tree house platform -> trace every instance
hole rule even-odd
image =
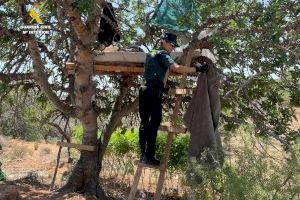
[[[135,75],[142,75],[144,72],[144,66],[147,54],[142,52],[131,52],[120,51],[116,52],[103,52],[103,54],[94,57],[94,66],[95,74],[106,74],[110,75],[114,74]],[[73,62],[67,62],[66,65],[69,74],[74,74],[77,65]],[[196,72],[194,68],[189,66],[184,66],[183,72],[187,74]],[[176,61],[182,56],[182,52],[171,52],[171,57]],[[195,51],[193,54],[193,58],[201,56],[201,52]],[[169,75],[182,75],[175,72],[171,70]]]

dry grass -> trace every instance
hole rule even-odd
[[[26,156],[28,155],[32,155],[32,150],[25,146],[21,145],[15,145],[17,146],[13,146],[10,152],[10,159],[14,160],[17,159],[22,159]]]
[[[40,155],[42,156],[46,156],[50,154],[51,153],[51,149],[48,147],[42,147],[40,151]]]

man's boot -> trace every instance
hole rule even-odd
[[[160,161],[154,158],[156,157],[154,157],[155,151],[155,145],[153,145],[149,146],[151,145],[147,146],[147,149],[143,158],[143,163],[149,165],[153,165],[157,166],[160,165]]]
[[[140,161],[142,161],[145,155],[145,145],[143,149],[141,146],[141,148]]]
[[[141,153],[140,156],[140,161],[142,161],[145,154],[146,148],[146,143],[147,133],[148,135],[146,128],[146,126],[145,125],[141,125],[141,126],[139,130],[139,137],[140,153]]]

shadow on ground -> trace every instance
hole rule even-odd
[[[10,185],[14,185],[16,186],[20,196],[20,200],[62,200],[66,199],[71,200],[92,200],[97,199],[92,197],[84,197],[78,193],[56,192],[50,192],[49,190],[50,186],[48,184],[44,184],[39,181],[34,177],[28,177],[23,178],[13,181],[8,181],[4,184]],[[104,188],[108,197],[108,199],[113,200],[126,200],[128,195],[130,191],[130,186],[127,185],[120,182],[117,182],[113,179],[101,179],[101,182],[105,184]],[[136,195],[136,199],[144,200],[149,200],[153,199],[154,194],[146,191],[138,190]],[[161,198],[167,200],[180,200],[181,198],[176,195],[166,195]]]

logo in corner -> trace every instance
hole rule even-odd
[[[40,11],[40,7],[39,2],[35,2],[33,6],[29,9],[29,14],[32,19],[32,21],[34,20],[39,24],[43,24],[43,20],[42,22],[40,15],[38,14]]]
[[[42,14],[45,13],[46,13],[45,6],[47,1],[43,0],[31,0],[29,3],[29,5],[26,5],[26,9],[28,13],[28,14],[32,19],[29,24],[25,24],[20,27],[20,31],[21,30],[23,34],[35,34],[39,35],[44,34],[50,34],[52,30],[51,29],[51,24],[44,24],[44,22],[41,18]]]

